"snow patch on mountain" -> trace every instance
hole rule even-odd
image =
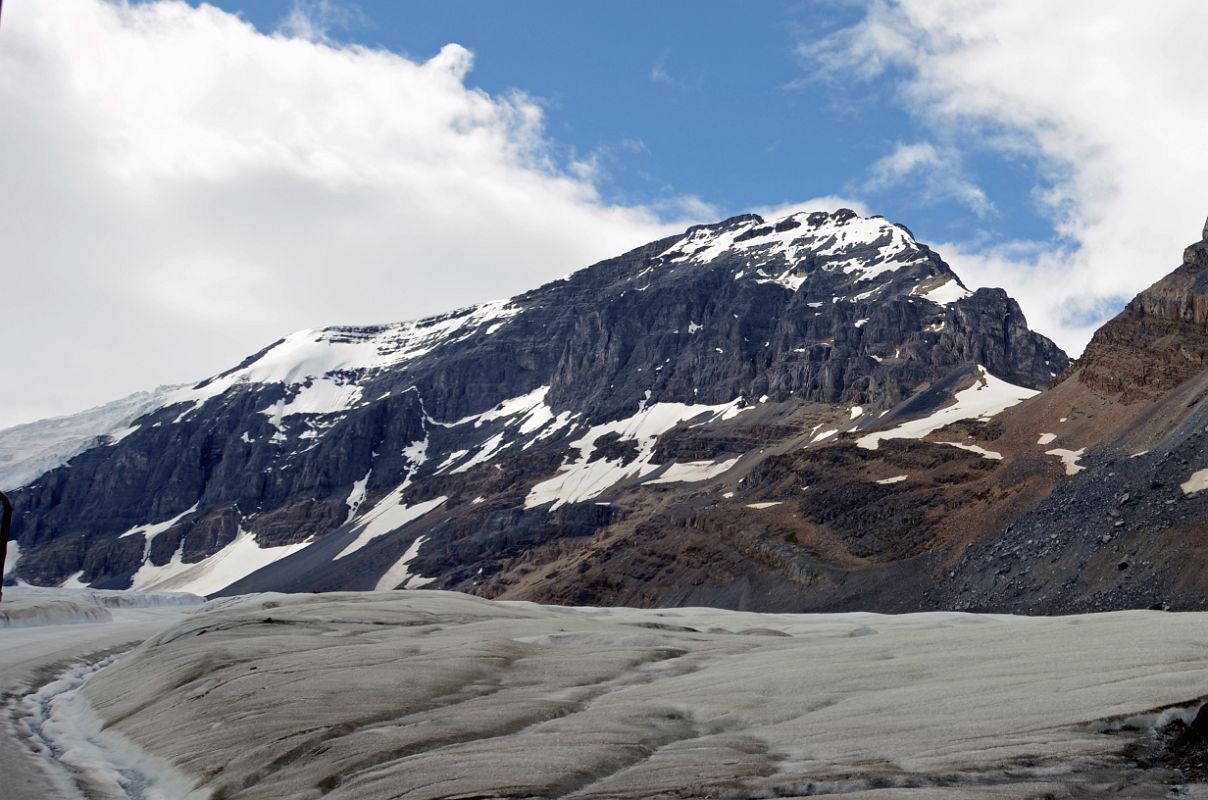
[[[295,394],[288,399],[280,400],[260,413],[268,417],[278,430],[283,430],[282,420],[287,417],[298,414],[314,414],[323,415],[344,412],[354,407],[361,401],[363,389],[354,383],[343,382],[329,378],[310,379],[299,385]]]
[[[943,283],[917,295],[921,298],[940,305],[948,305],[971,296],[972,292],[965,288],[954,276],[950,276]]]
[[[978,365],[978,377],[973,386],[955,393],[953,404],[946,406],[923,418],[911,420],[891,429],[873,432],[859,438],[855,443],[862,448],[877,450],[881,440],[903,438],[918,439],[957,421],[971,419],[988,420],[1005,409],[1036,395],[1038,391],[1017,386],[1002,380],[991,374],[983,366]]]
[[[379,537],[389,533],[427,514],[445,503],[449,499],[443,495],[411,506],[404,504],[402,498],[408,484],[405,483],[387,495],[360,518],[358,536],[335,556],[336,560],[343,558],[363,548]]]
[[[169,519],[161,522],[134,526],[117,537],[122,538],[142,533],[146,538],[147,546],[157,536],[173,527],[185,517],[197,511],[199,504],[195,503],[192,507]]]
[[[375,585],[375,591],[387,591],[397,589],[417,589],[432,582],[435,578],[427,578],[411,573],[408,566],[418,555],[420,548],[429,538],[425,535],[417,538],[398,561],[387,570]]]
[[[445,460],[438,464],[434,471],[434,474],[441,474],[442,472],[455,464],[467,455],[471,451],[463,449],[453,451],[447,456]]]
[[[190,402],[182,418],[205,402],[240,384],[267,384],[302,385],[311,391],[301,392],[293,399],[299,403],[290,413],[327,413],[349,407],[359,399],[359,387],[354,399],[350,387],[339,390],[344,384],[331,379],[326,386],[319,382],[333,373],[379,371],[417,359],[438,346],[464,340],[476,334],[490,335],[499,330],[501,323],[521,313],[522,309],[507,301],[494,301],[434,317],[377,327],[336,327],[296,332],[254,357],[246,364],[195,386],[170,393],[164,404]]]
[[[425,437],[411,443],[403,449],[402,454],[411,467],[411,474],[414,475],[415,469],[427,462],[429,442],[427,435]]]
[[[475,454],[467,461],[459,463],[471,450],[459,450],[451,453],[437,469],[437,474],[449,470],[451,474],[462,473],[480,464],[489,462],[495,455],[517,443],[518,438],[506,439],[510,433],[523,437],[532,437],[520,447],[523,451],[566,428],[582,414],[568,411],[556,412],[545,401],[551,387],[546,385],[519,396],[501,402],[489,410],[448,423],[430,420],[435,424],[449,429],[469,425],[479,428],[489,423],[504,420],[505,429],[486,439],[471,451]]]
[[[366,492],[368,481],[372,473],[372,467],[362,479],[355,481],[349,495],[346,499],[345,503],[349,509],[348,515],[345,522],[350,522],[356,515],[366,496]]]
[[[647,484],[659,484],[685,482],[699,482],[711,479],[728,471],[738,462],[739,456],[722,462],[703,461],[672,463],[659,475],[646,481]]]
[[[1193,494],[1208,489],[1208,470],[1198,470],[1190,475],[1187,481],[1179,485],[1182,491],[1186,495]]]
[[[456,474],[465,472],[480,464],[490,461],[498,452],[511,446],[513,442],[505,442],[506,431],[501,431],[480,444],[471,458],[450,470],[450,474]]]
[[[545,399],[551,387],[547,385],[537,388],[525,394],[501,402],[494,407],[478,414],[466,416],[452,423],[439,423],[447,427],[458,427],[463,425],[472,424],[477,428],[488,422],[500,419],[506,419],[523,414],[526,421],[532,416],[540,418],[546,415]]]
[[[829,429],[812,436],[809,443],[812,444],[822,441],[834,436],[839,433],[839,429]]]
[[[946,441],[937,441],[936,443],[953,447],[978,454],[987,459],[992,460],[1002,460],[1003,457],[1001,453],[989,450],[974,444]]]
[[[1072,476],[1086,468],[1078,463],[1079,459],[1085,452],[1085,447],[1076,451],[1062,448],[1057,448],[1045,451],[1045,454],[1055,456],[1061,460],[1067,476]],[[1184,492],[1188,494],[1187,489],[1184,487]],[[1187,484],[1182,485],[1186,487]]]
[[[217,552],[198,562],[186,563],[183,559],[183,542],[168,563],[159,567],[146,560],[132,578],[131,590],[139,591],[169,591],[208,595],[219,591],[256,571],[309,546],[312,540],[280,546],[265,547],[256,542],[254,534],[240,527],[234,540]]]
[[[526,394],[504,401],[491,410],[464,418],[451,425],[456,426],[472,423],[477,428],[488,422],[506,418],[508,426],[515,426],[517,432],[522,436],[529,436],[540,431],[539,435],[524,445],[524,449],[541,440],[547,438],[564,429],[581,414],[568,411],[556,412],[548,405],[546,399],[551,387],[547,385],[538,388]]]
[[[551,478],[533,486],[525,500],[525,508],[533,508],[552,503],[551,511],[567,504],[593,499],[626,478],[640,478],[658,469],[659,465],[651,464],[658,437],[683,422],[698,420],[702,424],[729,419],[747,409],[741,397],[729,403],[711,406],[676,403],[657,403],[643,407],[631,417],[591,427],[581,438],[569,444],[578,451],[578,456]],[[592,461],[596,441],[607,434],[616,434],[621,441],[635,441],[638,446],[638,455],[630,462],[603,458]]]

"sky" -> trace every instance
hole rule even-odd
[[[514,294],[685,226],[743,213],[846,206],[901,222],[942,255],[969,286],[1002,286],[1020,301],[1031,325],[1077,355],[1096,326],[1178,263],[1183,246],[1198,238],[1208,209],[1208,50],[1199,45],[1208,17],[1203,0],[1148,4],[1088,0],[812,0],[797,2],[631,1],[603,3],[351,0],[7,0],[0,21],[0,217],[6,303],[0,312],[8,391],[0,393],[0,427],[77,411],[156,385],[194,381],[224,369],[294,329],[409,319]]]

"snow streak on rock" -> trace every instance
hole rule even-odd
[[[409,565],[418,555],[420,549],[427,540],[428,536],[420,536],[411,544],[401,558],[384,573],[375,586],[375,591],[386,591],[394,589],[413,589],[420,588],[432,582],[432,578],[425,578],[410,572]]]
[[[713,406],[676,403],[658,403],[642,408],[631,417],[594,426],[581,438],[570,443],[579,454],[555,476],[534,486],[526,497],[525,508],[533,508],[551,503],[551,511],[566,504],[593,499],[623,480],[643,477],[659,468],[652,463],[657,438],[682,422],[699,419],[698,424],[731,418],[745,410],[743,399],[739,398],[731,403]],[[616,434],[620,441],[632,441],[638,445],[637,456],[631,460],[604,458],[592,460],[597,440],[610,434]]]
[[[448,498],[441,496],[410,506],[402,503],[402,495],[406,488],[405,484],[386,496],[361,518],[357,537],[337,555],[336,560],[352,554],[369,544],[375,539],[400,528],[434,510],[445,503]]]
[[[682,482],[699,482],[711,479],[727,472],[738,462],[739,456],[735,458],[719,462],[704,461],[672,463],[659,475],[646,481],[649,484],[675,483]]]
[[[857,441],[858,446],[876,451],[881,440],[900,438],[922,438],[954,422],[970,419],[987,420],[1009,407],[1038,394],[1038,391],[1013,385],[996,377],[979,364],[978,369],[979,375],[974,385],[955,394],[953,404],[944,407],[926,417],[906,422],[894,428],[873,432],[861,437]]]
[[[252,533],[240,528],[235,539],[224,547],[201,561],[190,563],[184,561],[183,542],[169,562],[159,567],[146,561],[134,575],[131,588],[140,591],[166,591],[187,592],[203,595],[215,593],[252,573],[308,546],[310,541],[275,547],[262,547]]]
[[[122,538],[142,533],[146,538],[148,547],[152,540],[161,533],[165,532],[189,515],[197,510],[199,504],[194,504],[191,508],[165,521],[151,524],[134,526],[117,537]]]

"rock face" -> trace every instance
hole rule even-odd
[[[1159,397],[1203,370],[1208,356],[1208,240],[1188,246],[1184,253],[1182,266],[1138,295],[1121,313],[1097,331],[1082,360],[1079,380],[1098,391],[1121,394],[1125,402]]]
[[[993,465],[976,452],[935,444],[855,444],[858,435],[928,417],[963,394],[1008,384],[1029,395],[1070,365],[1054,343],[1029,330],[1017,303],[998,289],[967,290],[940,257],[898,224],[841,210],[766,221],[752,214],[690,228],[511,299],[399,325],[330,328],[293,334],[196,386],[160,390],[145,413],[68,454],[71,461],[42,473],[15,493],[20,558],[13,576],[33,584],[226,592],[259,589],[364,589],[427,585],[509,596],[544,596],[568,602],[709,603],[795,607],[847,602],[867,578],[843,577],[868,568],[911,571],[910,558],[931,559],[937,504],[962,504],[961,489]],[[772,522],[784,509],[746,507],[805,484],[817,487],[804,520]],[[867,482],[869,470],[895,469],[899,461],[948,480],[930,488]],[[978,430],[1003,403],[964,415]],[[1190,326],[1174,297],[1163,312]]]

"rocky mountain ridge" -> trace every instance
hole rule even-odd
[[[410,323],[301,332],[274,343],[233,369],[194,386],[165,390],[153,409],[16,491],[19,556],[14,578],[33,583],[230,593],[255,589],[322,590],[434,586],[497,596],[584,603],[705,604],[789,610],[847,607],[910,608],[969,601],[939,592],[936,581],[971,540],[989,539],[1059,482],[1062,462],[1042,451],[1034,468],[1002,444],[1001,410],[1032,397],[1070,364],[1057,346],[1029,330],[1017,304],[999,289],[967,290],[942,260],[901,225],[841,209],[768,221],[749,215],[689,229],[513,298]]]

